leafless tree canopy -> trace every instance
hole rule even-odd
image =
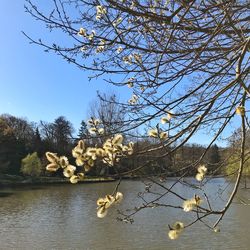
[[[109,136],[118,133],[123,128],[123,124],[126,118],[126,109],[119,105],[119,98],[114,94],[100,94],[99,92],[97,99],[93,100],[94,101],[90,104],[89,111],[89,117],[92,117],[99,120],[103,127],[105,136]]]
[[[120,132],[125,132],[139,127],[156,129],[158,134],[165,132],[167,136],[158,136],[158,144],[150,149],[146,149],[144,153],[162,148],[167,149],[162,156],[167,155],[184,145],[198,130],[206,128],[212,138],[208,148],[220,137],[233,120],[241,121],[241,146],[240,159],[235,186],[224,208],[220,210],[213,210],[208,200],[208,208],[202,207],[197,209],[197,221],[209,215],[219,215],[218,220],[212,227],[216,227],[231,203],[237,190],[244,166],[245,152],[245,135],[248,128],[248,119],[246,105],[250,95],[249,88],[250,16],[250,8],[249,1],[194,1],[133,0],[122,0],[118,1],[108,0],[97,1],[71,0],[51,0],[51,9],[45,8],[40,2],[33,0],[28,0],[26,4],[26,11],[43,24],[52,32],[56,31],[52,44],[44,37],[37,41],[29,34],[25,34],[31,42],[43,46],[46,51],[53,51],[64,59],[76,65],[80,68],[92,71],[90,78],[105,77],[106,81],[112,84],[131,87],[131,99],[126,103],[117,103],[128,110],[129,114]],[[158,183],[165,191],[165,195],[172,192],[170,188]],[[159,120],[167,116],[167,124],[161,125]],[[204,154],[199,159],[192,167],[197,167]],[[178,199],[185,200],[181,195],[175,194]],[[147,204],[153,205],[153,200]]]

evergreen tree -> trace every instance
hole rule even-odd
[[[216,171],[217,167],[218,168],[220,161],[219,147],[215,144],[213,145],[212,145],[209,151],[208,158],[208,163],[209,171],[211,172]]]
[[[42,141],[38,127],[37,126],[35,133],[33,143],[33,148],[36,153],[37,151],[38,156],[41,157],[44,153],[43,141]]]
[[[61,116],[54,120],[53,126],[54,142],[55,148],[57,148],[57,152],[60,154],[64,154],[68,152],[71,147],[71,141],[73,130],[73,126],[70,121],[68,121],[65,117]]]
[[[79,131],[77,136],[79,140],[83,139],[83,140],[87,138],[88,138],[89,134],[87,127],[87,126],[86,122],[82,120],[81,125],[79,129]]]

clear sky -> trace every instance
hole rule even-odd
[[[53,53],[45,53],[41,47],[35,45],[31,45],[27,39],[20,31],[24,31],[32,37],[39,38],[39,32],[43,32],[41,34],[42,38],[47,34],[35,20],[24,11],[24,0],[1,0],[0,17],[1,44],[0,49],[0,114],[7,113],[15,116],[28,118],[29,121],[39,122],[41,120],[51,122],[61,114],[71,121],[76,129],[79,128],[81,120],[87,119],[87,112],[90,102],[95,99],[97,90],[104,92],[114,92],[120,94],[122,99],[129,99],[131,95],[131,90],[127,88],[119,88],[108,85],[101,79],[88,81],[89,72],[84,72],[73,65],[69,64]],[[203,144],[207,144],[209,137],[205,131],[194,136],[191,142]],[[225,145],[225,141],[218,144]],[[228,130],[227,136],[231,132]]]
[[[102,79],[88,81],[89,72],[85,72],[68,63],[53,53],[45,53],[41,47],[29,44],[28,40],[20,31],[24,31],[31,36],[39,38],[39,32],[44,32],[44,29],[40,29],[40,25],[30,16],[24,12],[24,0],[1,0],[0,17],[1,42],[0,51],[0,114],[7,113],[20,117],[25,117],[32,121],[38,122],[42,120],[51,122],[60,115],[64,116],[72,122],[77,129],[82,119],[87,119],[87,111],[89,103],[95,99],[97,90],[104,92],[118,92],[117,87],[105,84]],[[45,32],[41,36],[45,37]]]

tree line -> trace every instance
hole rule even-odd
[[[83,120],[77,132],[74,128],[73,125],[68,119],[63,116],[59,116],[52,122],[41,121],[38,123],[31,122],[24,118],[16,117],[9,114],[4,114],[0,116],[0,173],[4,174],[25,175],[37,176],[38,175],[48,175],[45,170],[46,163],[45,152],[56,152],[60,155],[65,155],[72,160],[71,151],[79,140],[84,140],[88,145],[93,147],[111,135],[119,132],[119,125],[122,121],[122,119],[114,121],[115,113],[108,122],[107,117],[109,118],[110,108],[105,107],[106,114],[99,110],[99,113],[92,111],[102,124],[111,124],[102,136],[94,136],[90,133],[87,122]],[[162,157],[166,149],[160,149],[151,153],[147,149],[155,145],[155,139],[145,137],[135,139],[129,133],[126,137],[127,141],[133,139],[134,145],[134,154],[121,160],[119,167],[119,172],[128,172],[128,177],[145,175],[174,176],[181,175],[188,165],[192,164],[199,159],[201,155],[205,153],[206,149],[205,145],[193,144],[187,144],[175,152],[166,156]],[[221,173],[221,171],[216,171],[222,160],[221,150],[215,143],[208,151],[202,161],[209,166],[210,173]],[[109,176],[115,174],[114,170],[110,167],[107,168],[102,162],[98,162],[94,168],[89,172],[89,175],[98,176]],[[193,168],[188,170],[188,175],[193,175],[197,169]],[[144,166],[139,171],[132,171],[139,166]],[[56,174],[62,176],[61,172]],[[27,167],[28,162],[32,163]],[[133,172],[133,176],[129,172]]]

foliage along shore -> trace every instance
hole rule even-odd
[[[0,186],[20,185],[27,185],[46,184],[58,184],[67,183],[71,184],[67,178],[55,177],[26,177],[17,175],[13,175],[3,174],[1,175],[0,176]],[[89,183],[104,182],[108,182],[115,181],[115,179],[110,177],[85,177],[85,179],[81,181],[78,182],[83,183]]]

